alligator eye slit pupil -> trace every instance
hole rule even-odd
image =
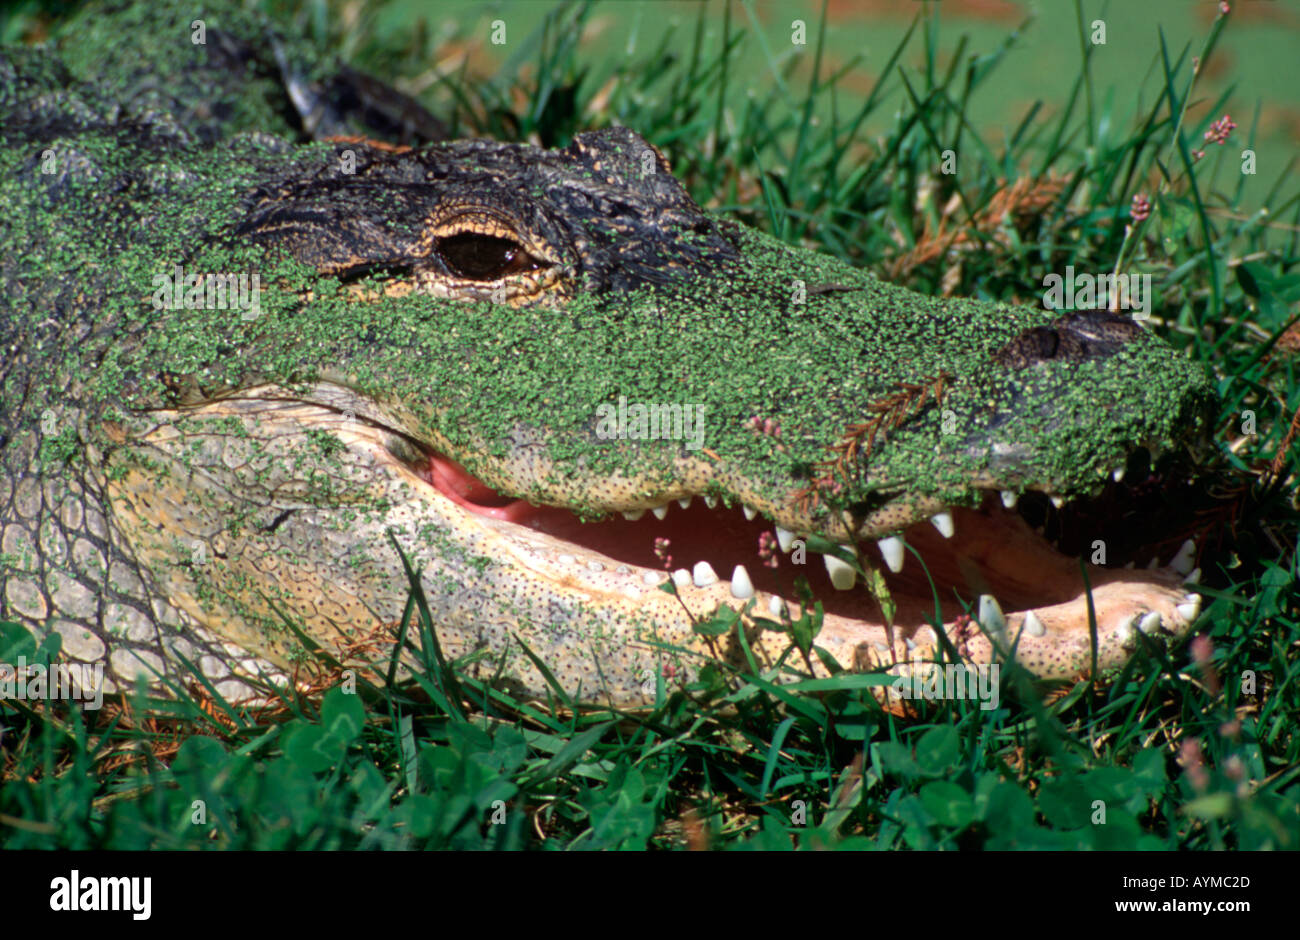
[[[489,281],[539,268],[540,264],[516,242],[510,239],[476,233],[466,232],[440,239],[437,248],[440,257],[454,275],[468,279]]]

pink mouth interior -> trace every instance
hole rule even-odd
[[[746,521],[739,506],[710,508],[697,497],[686,510],[670,501],[667,517],[660,521],[649,511],[633,522],[614,512],[601,521],[584,523],[566,508],[535,505],[502,496],[450,459],[437,454],[430,460],[429,479],[442,495],[468,511],[523,526],[627,564],[668,572],[682,567],[691,572],[698,561],[708,561],[720,579],[731,580],[735,565],[744,565],[756,589],[796,600],[795,579],[803,576],[827,612],[860,620],[879,618],[879,608],[860,584],[847,592],[833,588],[821,556],[808,550],[805,563],[797,565],[777,546],[772,523],[761,516]],[[934,579],[934,588],[913,553],[907,551],[903,571],[897,575],[886,568],[876,547],[869,539],[860,546],[865,562],[885,574],[891,593],[902,610],[922,618],[933,613],[936,590],[946,617],[961,613],[958,594],[969,604],[975,595],[989,589],[1013,609],[1068,599],[1072,586],[1071,567],[1077,563],[1056,553],[1015,514],[988,503],[981,511],[955,509],[957,536],[947,540],[927,521],[910,525],[903,535],[908,544],[919,552]]]

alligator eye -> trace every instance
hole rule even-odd
[[[538,269],[544,265],[511,239],[470,232],[465,232],[440,239],[437,246],[439,256],[453,274],[469,280],[492,281],[508,276]]]

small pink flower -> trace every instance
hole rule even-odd
[[[670,545],[670,539],[663,537],[656,537],[654,540],[654,554],[659,558],[666,568],[671,568],[672,564],[672,557],[668,552]]]
[[[758,555],[763,561],[764,565],[770,568],[777,568],[779,563],[777,553],[778,543],[774,535],[769,531],[765,531],[758,537]]]
[[[1220,689],[1219,678],[1213,664],[1213,643],[1207,636],[1201,635],[1194,638],[1190,645],[1192,656],[1199,668],[1208,691],[1213,695],[1217,695]]]
[[[1221,0],[1218,6],[1219,12],[1221,16],[1225,16],[1229,14],[1231,7],[1225,0]]]
[[[1150,216],[1151,210],[1151,204],[1148,198],[1144,195],[1139,193],[1133,196],[1130,213],[1133,222],[1137,223],[1145,221]]]
[[[1209,781],[1208,774],[1204,766],[1202,752],[1199,741],[1194,739],[1183,739],[1178,760],[1183,767],[1193,787],[1198,791],[1203,791],[1208,787]]]
[[[1209,143],[1224,144],[1230,134],[1237,126],[1227,114],[1212,124],[1204,134],[1204,139]]]
[[[1193,162],[1197,162],[1205,157],[1205,153],[1203,150],[1196,150],[1192,152]]]
[[[1231,755],[1224,764],[1224,772],[1227,777],[1235,781],[1241,781],[1245,779],[1246,773],[1246,769],[1244,763],[1238,755]]]

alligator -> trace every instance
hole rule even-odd
[[[425,641],[410,623],[417,582],[442,653],[469,674],[518,696],[624,707],[651,706],[662,687],[689,686],[711,663],[752,661],[775,677],[915,669],[956,657],[973,664],[1013,659],[1039,680],[1066,680],[1118,667],[1149,640],[1169,642],[1190,632],[1201,601],[1183,585],[1188,565],[1125,569],[1060,552],[1025,519],[1024,506],[1085,506],[1140,449],[1175,450],[1202,424],[1214,390],[1205,370],[1128,316],[922,295],[702,209],[675,178],[663,154],[629,128],[583,132],[558,149],[480,139],[433,142],[438,130],[383,144],[376,133],[339,137],[340,121],[320,117],[338,82],[328,60],[234,5],[213,4],[202,23],[167,4],[101,9],[49,46],[6,48],[0,60],[0,163],[0,285],[0,617],[60,646],[65,661],[103,667],[103,690],[209,688],[234,702],[339,666],[384,679],[400,643],[404,676]],[[1100,545],[1108,520],[1091,519]]]

